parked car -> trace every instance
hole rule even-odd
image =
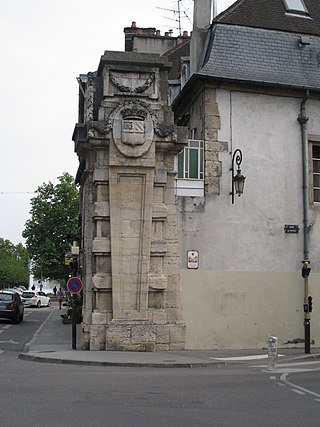
[[[22,301],[24,305],[34,306],[40,308],[41,306],[45,306],[49,307],[51,304],[51,299],[44,292],[40,291],[26,291],[22,293]]]
[[[13,323],[18,323],[23,320],[24,312],[24,306],[21,299],[19,294],[16,292],[8,290],[2,290],[0,293],[0,318],[4,318],[9,319],[13,321]]]
[[[20,296],[21,297],[23,292],[27,290],[23,288],[25,287],[14,287],[13,286],[12,291],[17,292]]]

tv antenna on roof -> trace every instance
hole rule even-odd
[[[177,9],[171,9],[159,7],[156,8],[159,9],[164,10],[175,13],[174,14],[174,15],[175,18],[164,17],[167,19],[174,21],[178,23],[178,27],[175,28],[179,30],[179,36],[183,35],[182,34],[181,31],[181,19],[186,17],[190,22],[191,23],[192,22],[186,12],[189,9],[186,9],[182,11],[181,10],[180,3],[184,0],[175,0],[177,3]],[[183,15],[185,16],[180,16]]]

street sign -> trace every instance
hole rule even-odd
[[[67,287],[70,293],[79,293],[82,289],[82,283],[81,279],[80,279],[76,277],[72,277],[68,280],[67,285]]]
[[[187,265],[188,269],[198,269],[199,263],[199,252],[196,250],[189,250],[187,254],[188,259],[188,263]]]

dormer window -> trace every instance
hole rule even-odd
[[[303,0],[283,0],[285,7],[287,12],[297,14],[304,15],[308,15],[308,11],[305,5]]]

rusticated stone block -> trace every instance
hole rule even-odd
[[[160,352],[164,352],[169,351],[169,344],[161,344],[163,343],[158,344],[156,343],[155,347],[155,351]]]
[[[107,168],[96,168],[93,173],[93,181],[95,182],[99,182],[108,181],[109,179],[109,169]]]
[[[108,202],[103,202],[99,201],[101,202],[95,202],[93,208],[93,217],[110,217],[110,207]]]
[[[91,325],[90,332],[90,350],[96,351],[105,350],[105,331],[106,327],[103,325]]]
[[[106,325],[107,321],[107,317],[106,313],[97,312],[93,312],[92,315],[92,325]]]
[[[110,274],[104,273],[98,273],[93,276],[92,281],[95,288],[100,289],[111,289],[112,287],[112,280]]]
[[[153,254],[165,254],[167,251],[167,242],[164,240],[160,241],[152,241],[151,243],[151,247],[150,252]]]
[[[155,330],[156,336],[157,337],[159,332],[158,327],[158,325],[165,325],[166,323],[166,313],[164,309],[154,309],[152,315],[152,319],[155,326]],[[156,338],[157,343],[158,342],[158,338]],[[165,342],[167,342],[166,340]]]
[[[169,344],[170,339],[170,335],[168,327],[168,325],[155,325],[155,340],[156,344]]]
[[[111,245],[110,238],[106,237],[98,237],[100,238],[95,238],[92,243],[92,252],[95,253],[110,253],[111,251]]]
[[[158,290],[162,290],[166,289],[167,285],[167,277],[166,277],[162,275],[160,276],[150,275],[149,278],[149,288],[152,289]]]
[[[155,351],[155,337],[153,324],[149,321],[119,321],[113,320],[108,324],[106,331],[106,350],[127,351]]]
[[[167,209],[166,205],[162,204],[153,204],[152,209],[152,216],[153,220],[165,220],[167,217]]]

